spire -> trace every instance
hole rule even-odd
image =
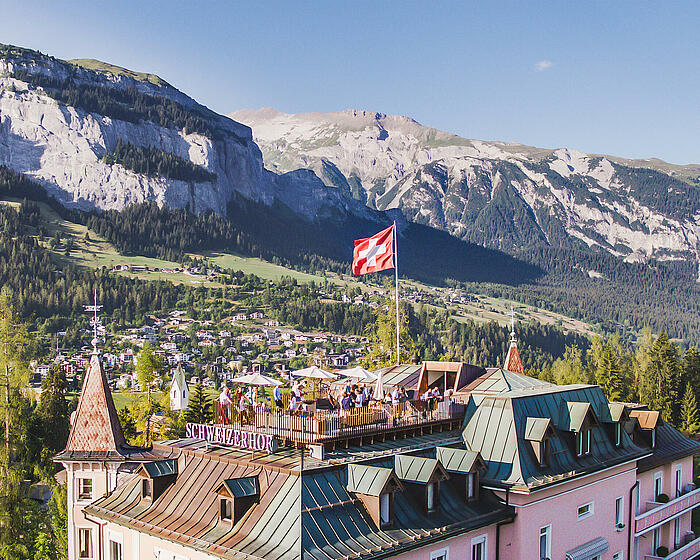
[[[100,325],[96,313],[101,307],[95,302],[94,306],[86,306],[86,310],[94,312],[93,325],[94,329],[92,342],[93,350],[84,381],[78,405],[72,424],[67,447],[56,459],[95,459],[106,460],[123,458],[122,447],[126,444],[118,417],[98,347],[98,334]]]
[[[517,344],[515,330],[515,314],[512,304],[511,306],[511,310],[508,314],[511,318],[511,337],[510,346],[505,361],[504,368],[505,370],[524,375],[525,372],[518,349]]]
[[[173,376],[171,384],[171,387],[177,387],[180,391],[186,386],[185,374],[181,363],[179,363],[173,372]]]

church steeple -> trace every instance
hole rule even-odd
[[[57,460],[75,460],[84,459],[119,460],[123,458],[122,448],[126,443],[118,417],[98,346],[99,342],[98,334],[101,326],[97,317],[97,312],[101,307],[95,302],[94,306],[86,306],[86,310],[95,313],[92,321],[94,329],[92,342],[93,350],[72,424],[67,446],[63,452],[57,456]]]
[[[515,373],[526,374],[518,350],[515,329],[515,314],[512,304],[511,306],[511,310],[508,314],[511,318],[511,337],[510,346],[505,360],[504,369]]]

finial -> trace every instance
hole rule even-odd
[[[516,342],[515,329],[515,316],[516,316],[514,311],[513,304],[511,304],[511,308],[510,312],[506,313],[511,317],[511,342],[514,343]]]
[[[99,330],[102,326],[98,318],[97,312],[101,310],[103,306],[97,304],[97,298],[96,287],[94,290],[94,304],[84,306],[85,312],[93,312],[94,315],[90,322],[93,327],[93,337],[91,341],[93,348],[92,354],[99,354],[98,350],[99,338],[98,336]]]

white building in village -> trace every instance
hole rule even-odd
[[[188,407],[189,399],[189,388],[185,378],[184,371],[181,364],[178,364],[173,373],[173,377],[170,388],[170,404],[171,410],[177,411],[186,409]]]

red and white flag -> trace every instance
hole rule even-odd
[[[354,245],[352,269],[354,275],[360,275],[394,268],[394,226],[392,225],[371,237],[363,239],[355,240]]]

